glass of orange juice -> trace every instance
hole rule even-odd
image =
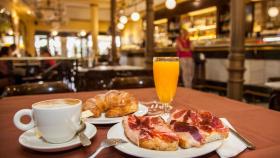
[[[153,60],[153,71],[155,86],[158,98],[161,103],[164,107],[164,112],[168,115],[171,109],[172,109],[171,104],[172,101],[175,95],[177,87],[179,72],[179,58],[177,57],[154,57]]]

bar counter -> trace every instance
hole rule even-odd
[[[34,61],[49,60],[77,60],[80,58],[74,57],[2,57],[1,56],[0,61]]]
[[[273,42],[275,43],[248,43],[245,45],[245,49],[244,53],[245,57],[245,84],[263,85],[272,77],[280,77],[280,52],[280,43]],[[193,57],[195,62],[196,74],[201,74],[200,77],[194,77],[200,80],[209,80],[222,82],[226,83],[228,80],[228,70],[227,72],[228,65],[229,45],[224,42],[217,42],[213,44],[211,40],[209,40],[209,44],[197,44],[194,48],[193,53]],[[123,50],[120,57],[123,65],[131,65],[144,66],[145,60],[144,49],[140,49],[136,50]],[[176,56],[176,47],[168,48],[155,48],[155,56]]]
[[[246,44],[245,47],[245,51],[251,51],[249,50],[260,51],[273,51],[280,50],[280,43],[272,43],[268,44]],[[229,49],[229,45],[225,44],[218,44],[216,45],[212,45],[198,46],[194,48],[194,51],[222,51],[220,50],[228,51]]]
[[[269,52],[274,51],[279,51],[280,49],[280,43],[264,43],[256,44],[248,43],[246,44],[245,45],[245,51],[265,51]],[[229,51],[229,44],[211,44],[203,45],[198,44],[194,46],[194,52],[214,52],[225,51]],[[162,55],[167,53],[171,55],[176,55],[176,48],[174,47],[163,47],[161,48],[155,48],[155,54],[158,55],[162,56]],[[139,56],[140,54],[144,56],[144,54],[145,50],[142,48],[138,49],[129,49],[121,50],[121,54],[127,55],[130,56]]]

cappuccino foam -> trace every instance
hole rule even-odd
[[[79,102],[79,100],[73,99],[54,99],[52,100],[48,100],[36,103],[35,105],[34,103],[34,107],[41,108],[60,108],[70,106],[77,105]]]

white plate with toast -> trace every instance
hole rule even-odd
[[[100,117],[96,118],[91,117],[86,119],[86,122],[93,124],[113,124],[121,122],[123,118],[122,117],[118,117],[110,118],[105,116],[105,113],[102,113]],[[138,110],[133,114],[137,116],[142,116],[148,113],[148,107],[147,107],[144,105],[139,103],[138,106]]]
[[[223,141],[223,140],[216,141],[202,145],[201,147],[195,148],[183,149],[179,148],[178,150],[174,151],[161,151],[151,150],[139,147],[134,144],[125,136],[124,131],[122,124],[123,123],[118,123],[110,128],[109,132],[108,130],[107,138],[120,138],[125,140],[129,143],[122,144],[115,146],[115,148],[127,154],[139,157],[154,158],[154,157],[167,158],[173,158],[171,157],[181,158],[194,157],[201,156],[216,150],[217,149],[222,145]]]

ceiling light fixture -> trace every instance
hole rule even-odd
[[[57,36],[58,35],[58,31],[54,30],[51,32],[51,36]]]
[[[124,10],[122,8],[119,12],[120,14],[124,14]]]
[[[194,6],[197,7],[201,4],[200,0],[195,0],[193,3]]]
[[[279,12],[279,9],[276,7],[270,7],[268,10],[268,14],[270,17],[274,17],[278,16]]]
[[[131,19],[134,21],[138,21],[140,19],[140,15],[138,11],[137,12],[137,7],[138,3],[136,2],[134,6],[134,11],[131,15]]]
[[[125,24],[119,23],[118,22],[117,27],[119,30],[123,30],[125,26],[123,25]]]
[[[82,37],[86,36],[86,34],[87,34],[85,30],[83,30],[78,34]]]
[[[5,12],[5,8],[2,8],[0,11],[1,14]]]
[[[27,10],[27,14],[30,15],[33,13],[29,10]]]
[[[140,18],[140,14],[138,12],[134,11],[131,15],[131,19],[134,21],[138,21]]]
[[[119,20],[121,20],[119,21],[123,24],[126,24],[128,21],[127,17],[124,15],[122,15]]]
[[[12,36],[14,33],[12,29],[10,29],[7,31],[8,35]]]
[[[174,0],[166,0],[165,4],[168,10],[169,8],[170,10],[175,8],[176,6],[176,1]]]

